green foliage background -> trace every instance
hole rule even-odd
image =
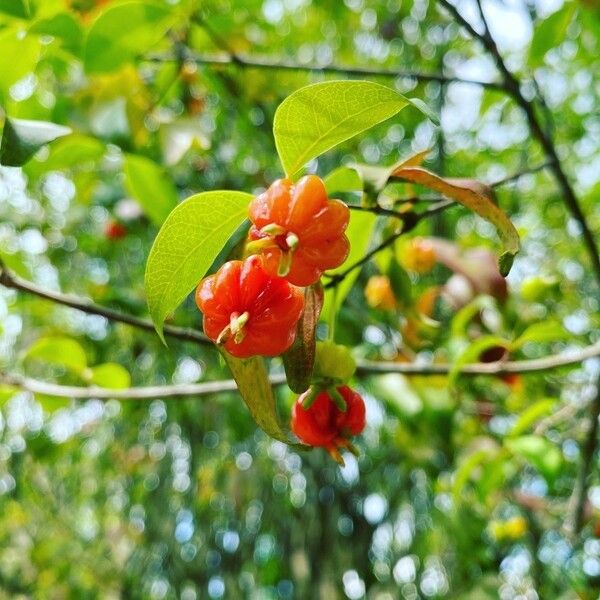
[[[356,380],[367,401],[369,427],[358,443],[362,455],[341,469],[320,452],[301,453],[267,437],[255,425],[237,393],[150,402],[58,399],[0,387],[0,598],[372,598],[597,598],[600,579],[600,486],[597,456],[593,455],[583,532],[573,539],[563,529],[581,455],[588,406],[596,395],[599,366],[596,358],[575,369],[528,375],[514,388],[497,378],[458,378],[452,388],[447,378],[386,375]],[[256,194],[282,175],[271,132],[275,109],[290,93],[307,84],[347,75],[249,66],[230,56],[307,65],[385,69],[402,75],[360,76],[421,99],[441,117],[441,130],[412,108],[321,157],[309,167],[323,176],[348,161],[388,166],[419,149],[433,148],[425,166],[443,175],[494,181],[545,162],[518,106],[500,89],[457,82],[443,84],[407,76],[412,71],[469,79],[497,80],[492,62],[434,1],[304,0],[192,1],[0,0],[0,99],[8,118],[39,120],[70,127],[75,132],[44,147],[22,167],[0,167],[0,257],[12,271],[46,289],[61,290],[145,318],[144,265],[161,222],[179,200],[199,192],[228,188]],[[546,169],[497,188],[498,201],[521,233],[522,249],[509,276],[509,297],[505,304],[479,294],[464,310],[436,312],[437,328],[422,323],[423,357],[472,363],[487,340],[515,340],[526,330],[530,338],[514,346],[513,359],[527,359],[576,349],[599,341],[599,297],[576,222],[569,218],[554,180]],[[600,231],[600,15],[593,1],[483,3],[508,65],[523,79],[526,97],[534,96],[533,74],[547,101],[539,116],[555,137],[558,154],[577,191],[592,231]],[[225,379],[230,376],[214,350],[173,339],[166,350],[156,335],[0,287],[0,370],[65,384],[128,387]],[[452,276],[442,264],[423,276],[394,273],[396,255],[388,252],[362,269],[340,313],[337,336],[360,357],[389,360],[403,344],[399,330],[404,315],[367,308],[363,292],[370,275],[387,271],[405,303]],[[483,247],[498,251],[495,230],[461,207],[419,225],[414,234],[448,238],[464,249]],[[387,221],[377,220],[372,239],[364,234],[371,215],[357,214],[352,241],[359,257],[386,234]],[[189,298],[171,320],[179,325],[200,328],[200,316]],[[126,237],[107,239],[106,225],[115,220],[126,225]],[[287,415],[294,397],[284,387],[278,391],[282,415]],[[477,23],[475,4],[461,1],[460,12]]]

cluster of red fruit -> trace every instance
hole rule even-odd
[[[255,355],[277,356],[289,349],[296,337],[296,327],[304,308],[304,293],[300,288],[316,284],[324,271],[337,267],[343,263],[349,253],[349,242],[344,233],[349,222],[349,209],[342,201],[329,199],[322,180],[309,174],[294,184],[288,179],[277,180],[267,190],[252,201],[249,208],[249,218],[252,224],[246,246],[247,259],[227,261],[215,274],[205,278],[196,290],[196,302],[204,317],[205,334],[236,358],[247,358]],[[356,417],[357,400],[346,401],[347,406],[337,406],[332,396],[338,395],[334,385],[341,380],[325,375],[327,386],[320,380],[318,400],[293,411],[292,428],[301,440],[310,445],[327,447],[335,457],[337,447],[349,447],[346,438],[360,432],[364,426],[364,406],[360,397],[344,386],[338,394],[350,393],[360,399],[362,420]],[[313,393],[315,388],[305,393]]]

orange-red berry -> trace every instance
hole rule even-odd
[[[217,343],[222,344],[231,355],[241,358],[245,358],[255,355],[276,356],[288,349],[294,341],[297,322],[303,312],[304,298],[302,291],[280,277],[274,277],[264,270],[260,256],[253,256],[243,261],[230,261],[221,267],[217,273],[206,278],[200,283],[196,291],[196,302],[204,317],[204,330],[207,336]]]
[[[329,200],[322,180],[315,175],[302,177],[295,185],[288,179],[277,180],[265,192],[254,199],[249,208],[249,217],[253,224],[250,230],[248,250],[262,253],[266,270],[273,275],[283,276],[294,285],[307,286],[316,282],[324,271],[337,267],[343,263],[349,253],[349,243],[344,233],[349,221],[349,210],[346,204],[338,200]]]

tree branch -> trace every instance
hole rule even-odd
[[[386,214],[394,213],[393,215],[402,221],[402,226],[393,234],[388,237],[358,260],[339,273],[330,276],[330,281],[323,287],[327,289],[337,285],[354,270],[362,266],[377,254],[392,244],[399,238],[415,228],[419,222],[428,217],[443,211],[451,207],[460,206],[452,201],[443,201],[438,204],[419,214],[413,213],[403,213],[381,209]],[[372,212],[380,212],[378,209]]]
[[[526,99],[521,90],[519,81],[507,67],[488,26],[481,4],[481,0],[477,0],[477,5],[484,27],[483,33],[479,33],[460,13],[456,7],[447,0],[438,0],[459,24],[468,31],[473,38],[479,40],[494,60],[497,68],[502,76],[504,89],[524,112],[531,132],[541,145],[548,159],[550,168],[562,193],[563,201],[571,215],[577,222],[581,230],[585,247],[590,258],[596,281],[600,288],[600,256],[595,239],[580,205],[579,200],[560,162],[552,135],[544,129],[537,115],[534,103]],[[598,420],[600,416],[600,381],[596,397],[591,405],[590,424],[582,451],[582,456],[570,505],[571,509],[568,516],[568,525],[573,534],[578,534],[581,529],[583,521],[583,510],[587,493],[587,481],[598,443]],[[542,97],[537,87],[538,97]]]
[[[478,3],[479,10],[484,24],[484,32],[480,33],[462,16],[457,8],[447,0],[437,0],[452,16],[474,39],[479,40],[494,60],[497,68],[502,76],[504,90],[511,96],[524,112],[531,131],[542,147],[548,159],[548,166],[552,171],[562,193],[563,200],[572,217],[577,221],[581,229],[585,247],[589,255],[597,282],[600,287],[600,256],[593,234],[590,229],[575,192],[571,185],[559,159],[553,139],[544,129],[539,120],[533,103],[525,98],[521,90],[519,81],[507,67],[494,39],[489,30],[483,11]]]
[[[169,398],[198,397],[237,390],[236,382],[232,379],[193,384],[136,387],[124,389],[110,389],[95,387],[68,386],[45,382],[19,375],[0,373],[0,384],[13,386],[23,390],[55,397],[66,397],[76,399],[91,399],[147,400],[157,398]],[[523,374],[544,372],[579,363],[587,359],[600,355],[600,342],[575,352],[553,355],[543,358],[518,361],[500,361],[496,363],[475,363],[464,365],[460,370],[462,376],[493,376],[517,373]],[[363,360],[357,362],[357,374],[362,376],[386,373],[394,373],[417,376],[448,375],[453,368],[453,364],[424,364],[368,361]],[[284,373],[270,376],[271,385],[285,385],[286,379]]]
[[[362,67],[356,67],[340,65],[315,65],[301,64],[296,62],[283,60],[273,60],[262,58],[243,56],[226,52],[225,56],[189,53],[187,59],[200,65],[213,66],[217,67],[233,65],[242,68],[254,68],[259,69],[338,74],[349,76],[372,76],[411,79],[420,82],[461,83],[478,86],[489,89],[504,90],[501,83],[476,80],[415,71],[403,71],[391,68]],[[167,54],[145,56],[144,61],[156,63],[169,62],[175,61],[175,57]]]
[[[89,314],[101,316],[111,321],[124,323],[145,331],[156,332],[152,321],[143,319],[108,308],[93,303],[78,297],[43,289],[30,282],[23,279],[10,272],[0,261],[0,285],[45,299],[56,304],[67,306]],[[164,330],[165,335],[174,338],[199,344],[212,345],[212,341],[201,332],[191,329],[165,325]]]

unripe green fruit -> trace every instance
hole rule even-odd
[[[324,342],[317,342],[315,362],[313,378],[318,379],[331,379],[341,382],[345,382],[351,378],[356,370],[356,364],[349,349],[345,346],[336,344],[330,341]]]

